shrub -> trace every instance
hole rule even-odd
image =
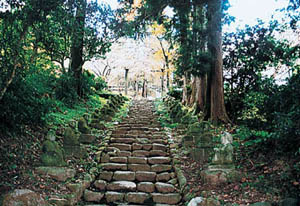
[[[95,79],[95,88],[97,91],[101,91],[105,89],[106,87],[107,89],[107,84],[103,78],[102,77],[98,77],[96,78]]]
[[[30,70],[17,76],[12,83],[4,96],[0,105],[1,115],[0,113],[1,125],[2,129],[7,128],[12,128],[16,129],[21,125],[27,124],[36,125],[43,123],[43,118],[51,109],[54,101],[50,98],[55,77],[51,74],[50,70],[39,70],[37,72],[36,68],[31,68]]]
[[[67,73],[63,73],[59,78],[57,78],[56,82],[55,95],[56,99],[57,99],[70,106],[74,104],[74,102],[78,101],[78,97],[76,89],[76,81],[71,75]]]
[[[174,98],[176,99],[174,100],[181,100],[182,98],[182,96],[183,92],[181,88],[172,87],[169,91],[168,94],[170,96]]]

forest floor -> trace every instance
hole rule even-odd
[[[221,186],[215,186],[204,184],[202,182],[200,174],[204,167],[205,166],[187,156],[181,156],[182,167],[189,186],[190,186],[190,193],[193,193],[195,197],[202,197],[207,195],[216,197],[222,204],[231,203],[235,203],[239,205],[247,205],[259,202],[264,202],[277,203],[284,198],[297,197],[299,198],[300,186],[300,179],[297,179],[297,172],[294,168],[294,166],[299,160],[289,158],[289,157],[280,155],[273,152],[258,152],[249,156],[249,148],[245,148],[243,148],[238,155],[236,153],[236,163],[235,165],[237,169],[242,175],[241,181],[225,184]],[[211,191],[207,193],[202,191]],[[257,148],[250,148],[254,150]]]

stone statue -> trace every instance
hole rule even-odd
[[[233,164],[233,148],[232,144],[233,140],[232,136],[229,133],[225,132],[224,133],[221,138],[221,142],[222,146],[219,148],[214,148],[214,152],[215,152],[214,156],[212,160],[212,164],[215,165],[226,165]]]

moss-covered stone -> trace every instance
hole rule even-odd
[[[217,185],[221,185],[225,183],[239,182],[241,179],[241,173],[237,171],[233,168],[227,168],[229,169],[221,168],[211,168],[210,166],[210,168],[201,172],[201,179],[205,184],[209,184],[217,186]]]
[[[195,161],[199,162],[204,163],[208,162],[213,154],[213,148],[206,148],[197,147],[190,149],[190,157]]]
[[[43,206],[48,205],[47,203],[41,194],[39,194],[27,189],[17,189],[4,195],[3,199],[3,203],[0,205],[7,206],[31,206]]]
[[[78,130],[83,134],[90,134],[91,132],[90,128],[89,128],[85,119],[86,118],[81,117],[78,122]]]
[[[99,130],[105,130],[106,128],[106,126],[104,125],[105,124],[99,121],[91,123],[91,127]]]
[[[89,144],[94,142],[96,138],[96,136],[91,134],[81,134],[79,138],[79,142],[82,143],[84,143]]]
[[[254,203],[249,206],[272,206],[272,204],[268,202],[256,202],[258,203]],[[291,206],[293,205],[288,205]]]
[[[213,198],[206,198],[202,200],[204,201],[199,204],[202,206],[221,206],[221,203],[217,200]]]
[[[64,145],[79,145],[78,136],[79,135],[76,135],[74,131],[69,127],[65,129],[63,141]]]
[[[203,129],[200,123],[198,122],[195,123],[189,126],[188,132],[186,133],[193,134],[199,134],[203,132]]]
[[[187,183],[187,181],[181,169],[179,169],[181,168],[177,166],[173,167],[175,168],[176,175],[178,179],[179,185],[181,190],[183,190]]]
[[[195,144],[200,147],[214,147],[213,140],[213,133],[211,132],[203,132],[205,133],[200,133],[194,136],[195,140]]]
[[[64,150],[60,147],[58,143],[54,141],[47,140],[43,143],[42,148],[43,153],[41,156],[41,162],[43,166],[65,166],[66,164],[66,162],[64,160]]]
[[[76,174],[76,170],[71,168],[65,167],[38,167],[36,168],[35,169],[35,173],[37,174],[49,176],[51,178],[55,180],[63,182],[74,177]]]
[[[86,121],[88,123],[90,119],[90,114],[89,113],[85,113],[84,112],[83,117]]]

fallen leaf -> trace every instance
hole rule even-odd
[[[234,190],[239,190],[239,186],[237,184],[234,188]]]
[[[243,183],[247,181],[247,179],[246,178],[242,178],[241,181]]]

